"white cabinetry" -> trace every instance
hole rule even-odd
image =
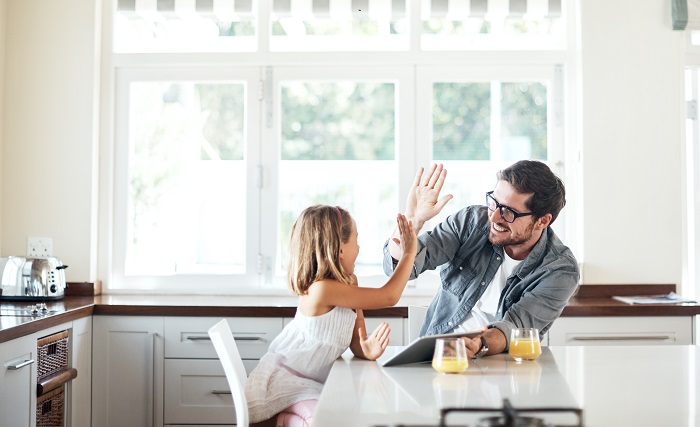
[[[37,339],[62,331],[71,331],[73,323],[69,322],[55,326],[0,344],[0,427],[36,427],[37,385]],[[65,405],[69,405],[74,399],[69,391],[64,398]],[[67,418],[69,426],[75,426]],[[73,349],[73,345],[69,340],[69,346]],[[80,368],[77,368],[80,376]]]
[[[618,316],[597,316],[593,317],[561,317],[555,321],[549,332],[549,345],[688,345],[693,343],[693,320],[691,316],[638,316],[634,317]]]
[[[35,425],[33,415],[36,402],[36,335],[29,335],[0,344],[0,360],[2,370],[0,374],[0,427],[27,427]]]
[[[163,423],[162,397],[163,393],[163,318],[146,316],[93,316],[93,381],[92,396],[93,404],[92,425],[103,427],[161,427]]]
[[[91,375],[92,369],[92,315],[73,321],[72,335],[70,347],[72,351],[70,365],[77,370],[78,376],[67,384],[68,393],[71,397],[71,402],[70,406],[66,408],[67,424],[72,427],[91,427],[91,401],[92,379]]]
[[[222,319],[218,317],[165,317],[165,369],[164,422],[166,426],[185,425],[235,425],[235,416],[232,398],[224,372],[206,331]],[[229,325],[233,333],[247,372],[251,371],[268,348],[272,340],[281,332],[283,325],[283,318],[227,318]]]
[[[365,326],[367,335],[371,334],[378,325],[382,322],[387,322],[390,328],[389,343],[390,346],[402,346],[408,344],[409,342],[407,335],[405,323],[406,323],[405,319],[401,317],[365,317]],[[284,326],[285,326],[294,319],[290,317],[284,319]]]

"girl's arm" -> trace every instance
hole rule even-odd
[[[315,283],[309,288],[308,296],[314,306],[330,308],[337,306],[355,309],[376,309],[395,305],[401,297],[411,273],[417,249],[417,240],[415,231],[410,221],[402,214],[398,214],[397,221],[400,238],[393,241],[401,246],[402,254],[392,275],[384,286],[377,288],[362,288],[343,284],[333,280],[323,280]]]
[[[383,354],[389,342],[389,336],[390,330],[387,322],[382,322],[368,338],[366,335],[366,328],[364,316],[362,310],[358,309],[356,312],[356,321],[354,327],[350,348],[354,355],[358,357],[370,360],[375,360]],[[358,287],[357,277],[353,273],[353,286]]]

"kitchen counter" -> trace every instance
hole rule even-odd
[[[298,299],[293,296],[268,295],[260,296],[155,295],[98,295],[94,296],[67,296],[60,300],[47,302],[47,310],[57,312],[49,316],[28,317],[0,316],[0,343],[69,321],[92,315],[214,316],[229,317],[294,317]],[[631,305],[611,299],[611,295],[663,294],[675,290],[675,285],[583,285],[564,309],[562,316],[689,316],[700,315],[700,304]],[[396,306],[377,310],[366,310],[365,315],[369,317],[407,317],[409,305],[428,305],[432,298],[428,296],[403,296]],[[26,308],[32,302],[0,300],[0,310]]]
[[[667,426],[700,427],[700,413],[695,409],[700,395],[700,349],[696,346],[617,346],[595,347],[564,346],[543,348],[543,353],[537,360],[516,363],[505,353],[471,361],[466,373],[455,375],[438,374],[428,363],[384,368],[378,363],[355,358],[348,352],[335,362],[321,396],[314,421],[314,426],[355,427],[383,425],[437,426],[441,407],[471,407],[502,408],[504,397],[516,408],[570,407],[582,409],[584,427]],[[448,426],[461,422],[474,426],[478,418],[496,415],[491,413],[468,414],[454,414],[447,416]],[[572,412],[548,419],[562,425],[575,425],[577,418]],[[399,347],[389,347],[379,362],[392,355]],[[552,416],[539,413],[530,416]]]

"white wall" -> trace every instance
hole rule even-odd
[[[581,116],[582,159],[583,246],[584,276],[585,283],[680,283],[682,246],[681,201],[681,149],[683,142],[682,99],[682,33],[671,31],[671,6],[669,0],[578,0],[581,11]],[[69,281],[104,279],[94,270],[95,217],[97,102],[99,26],[95,21],[99,0],[1,0],[7,2],[7,26],[3,141],[0,245],[1,255],[24,254],[27,236],[53,237],[55,253],[71,266],[67,271]]]
[[[6,11],[6,4],[5,0],[0,0],[0,190],[2,189],[3,179],[2,169],[3,159],[4,111],[4,83],[5,46],[6,22],[5,9]],[[2,254],[2,233],[3,199],[0,192],[0,254]]]
[[[2,213],[0,230],[2,255],[21,255],[26,253],[26,240],[28,236],[49,237],[53,238],[53,253],[69,266],[66,273],[68,281],[90,281],[95,279],[93,258],[94,200],[93,157],[96,144],[96,110],[99,105],[95,90],[98,73],[96,47],[97,43],[96,0],[6,0],[6,30],[4,72],[4,115],[2,173]]]
[[[680,283],[682,247],[681,195],[683,133],[682,88],[683,80],[682,33],[671,30],[671,2],[666,0],[635,1],[581,0],[581,44],[583,161],[584,255],[584,279],[586,283]]]

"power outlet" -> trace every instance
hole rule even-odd
[[[46,258],[52,256],[53,247],[52,239],[47,237],[28,237],[27,244],[27,256],[31,258]]]

